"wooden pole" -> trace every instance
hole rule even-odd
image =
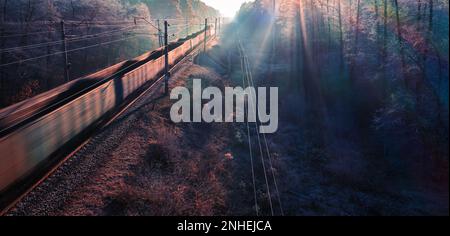
[[[159,46],[160,47],[164,46],[163,45],[161,32],[160,25],[160,21],[161,20],[157,19],[158,32]]]
[[[217,35],[217,28],[218,24],[218,20],[216,17],[215,22],[214,34],[215,38]]]
[[[208,20],[209,19],[205,18],[205,27],[204,32],[205,30],[204,35],[204,50],[206,53],[206,48],[207,34],[207,28]]]
[[[170,78],[169,69],[169,61],[168,54],[169,50],[168,43],[168,22],[166,21],[164,21],[164,43],[165,47],[164,51],[165,55],[165,95],[168,95],[168,82]]]
[[[64,63],[64,74],[65,82],[69,82],[70,81],[69,70],[69,64],[68,59],[67,46],[65,30],[65,26],[64,21],[61,21],[61,36],[63,44],[62,45],[62,49],[64,53],[63,55]]]

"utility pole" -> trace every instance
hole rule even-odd
[[[206,48],[207,34],[207,28],[208,20],[209,19],[205,18],[205,27],[204,32],[205,30],[204,35],[204,50],[206,53]]]
[[[221,21],[222,21],[220,16],[219,19],[219,35],[221,32]]]
[[[215,38],[217,35],[217,28],[218,24],[218,20],[216,17],[215,21],[215,25],[214,32]]]
[[[186,15],[185,19],[186,29],[186,39],[189,35],[189,25],[188,18]]]
[[[162,47],[163,45],[161,31],[160,25],[160,21],[161,20],[157,19],[158,33],[159,47]]]
[[[169,66],[168,49],[169,51],[168,44],[168,22],[166,21],[164,21],[164,41],[165,49],[164,47],[165,59],[165,95],[168,95],[168,82],[170,78],[169,70]]]
[[[61,21],[61,29],[62,45],[62,49],[64,53],[63,55],[64,61],[64,72],[65,82],[69,82],[70,81],[69,70],[69,65],[70,67],[68,60],[67,46],[65,30],[65,26],[64,21]]]

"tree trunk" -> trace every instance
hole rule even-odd
[[[349,75],[350,77],[350,82],[353,84],[355,81],[355,71],[357,58],[358,50],[359,37],[360,15],[360,9],[361,5],[360,0],[357,0],[356,19],[355,32],[355,36],[353,48],[353,52],[351,66]]]
[[[432,33],[433,31],[433,15],[434,17],[433,10],[433,0],[429,0],[429,20],[428,29],[429,33]]]
[[[398,42],[400,56],[401,64],[401,69],[403,77],[403,81],[404,80],[406,84],[407,80],[407,79],[405,75],[405,61],[404,50],[402,40],[401,24],[400,20],[399,11],[399,7],[398,0],[394,0],[395,13],[396,17],[397,38]]]
[[[343,77],[344,69],[344,43],[343,36],[342,19],[341,4],[341,0],[338,0],[338,16],[339,32],[340,50],[340,59],[339,74],[341,78]]]

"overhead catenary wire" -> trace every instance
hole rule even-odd
[[[110,20],[63,20],[68,24],[77,24],[81,25],[85,24],[100,25],[112,25],[131,24],[135,24],[134,19],[131,19],[127,20],[116,20],[118,21]],[[3,22],[2,25],[13,26],[37,25],[41,25],[58,24],[61,19],[57,20],[45,21],[21,22]],[[152,18],[147,20],[152,21],[161,20],[174,21],[183,21],[187,18],[182,17],[178,18],[168,18],[162,17],[160,18]],[[193,17],[195,18],[190,18],[193,19],[204,19],[200,17]],[[135,18],[142,19],[146,17],[142,17],[136,16]]]
[[[159,27],[154,25],[152,22],[153,21],[152,19],[148,20],[144,17],[135,17],[134,20],[135,18],[134,22],[137,23],[137,20],[140,19],[145,21],[149,25],[155,29],[160,33],[162,33],[162,31]]]
[[[168,31],[169,37],[170,39],[174,39],[181,38],[181,36],[185,35],[187,29],[192,28],[192,26],[194,26],[197,24],[181,24],[179,25],[170,25],[171,28]]]
[[[78,48],[72,49],[65,51],[61,51],[49,54],[39,56],[31,58],[23,59],[24,60],[19,60],[3,64],[0,65],[0,67],[11,66],[9,65],[19,64],[25,62],[31,61],[51,56],[59,55],[65,53],[73,52],[90,48],[106,45],[117,42],[128,40],[134,38],[144,36],[142,35],[136,35],[132,36],[120,39],[104,42],[96,44]]]
[[[169,27],[175,27],[182,26],[191,25],[188,23],[184,23],[182,24],[170,24]]]
[[[9,38],[20,37],[34,35],[42,34],[46,34],[58,31],[57,29],[53,29],[53,30],[42,31],[36,32],[23,33],[15,34],[9,34],[0,36],[0,38]]]
[[[52,33],[59,32],[60,30],[56,28],[54,29],[44,31],[32,32],[25,33],[9,34],[1,35],[0,38],[13,38],[17,37],[30,36],[35,35]],[[75,28],[88,27],[94,28],[109,27],[116,27],[120,25],[114,24],[105,24],[97,25],[99,24],[82,23],[78,25],[70,24],[71,23],[67,24],[70,25]],[[132,23],[133,25],[135,24],[133,23]]]
[[[69,23],[88,24],[96,24],[100,25],[105,24],[134,24],[134,18],[133,20],[125,21],[70,21],[70,20],[65,22]],[[165,17],[157,18],[151,18],[147,19],[146,17],[142,17],[136,16],[135,19],[141,19],[147,21],[155,21],[159,20],[164,21],[185,21],[185,18],[163,18]]]
[[[172,21],[179,22],[185,22],[186,20],[186,18],[162,18],[160,19],[165,20],[169,22],[174,22]],[[203,19],[205,18],[200,18],[201,17],[197,18],[190,18],[190,21],[193,21],[194,19],[198,20],[199,19]]]
[[[3,67],[30,61],[61,54],[67,52],[71,52],[84,49],[111,43],[125,40],[131,38],[142,36],[158,36],[158,34],[151,34],[143,32],[137,35],[123,39],[115,40],[103,43],[99,43],[94,45],[73,49],[65,51],[61,51],[44,55],[11,62],[0,65],[0,67]],[[116,33],[125,31],[138,26],[135,25],[133,26],[127,27],[117,30],[117,29],[105,32],[95,33],[97,34],[86,35],[74,38],[67,39],[66,42],[74,42],[91,39],[102,36],[110,36]],[[1,53],[9,52],[17,50],[22,50],[33,49],[41,47],[51,46],[60,44],[64,42],[64,40],[58,40],[56,41],[48,42],[16,47],[8,48],[4,49],[0,49]],[[176,35],[172,33],[171,39],[177,39]],[[129,33],[133,33],[131,30]]]
[[[110,36],[114,35],[118,33],[129,32],[133,32],[129,29],[134,28],[137,26],[132,26],[134,27],[127,27],[120,29],[119,29],[103,32],[87,35],[71,38],[67,39],[66,42],[77,42],[92,39]],[[2,49],[0,49],[0,52],[8,52],[20,50],[25,50],[38,48],[43,47],[52,46],[61,44],[65,41],[63,40],[57,40],[55,41],[47,42],[28,45],[24,46],[20,46]]]
[[[74,27],[98,27],[113,26],[131,24],[135,24],[135,22],[133,21],[120,21],[116,22],[106,21],[65,21],[65,23],[66,23],[73,26]],[[59,30],[55,28],[55,29],[44,31],[25,33],[24,33],[5,35],[0,36],[0,38],[11,38],[18,37],[35,35],[52,33],[56,32],[60,31]],[[172,19],[167,19],[165,20],[176,21],[183,21],[186,19],[182,18],[174,18]],[[56,24],[56,22],[43,22],[41,23],[47,26],[51,24]],[[154,29],[159,30],[158,27],[154,26],[152,23],[148,22]],[[204,24],[191,24],[189,25],[194,26],[202,25]],[[153,20],[159,20],[157,19],[150,19]],[[171,25],[174,26],[180,26],[178,25]],[[79,25],[74,25],[77,24]]]
[[[58,100],[57,102],[60,104],[66,101],[72,101],[67,99],[69,98],[65,97],[60,101]],[[80,48],[72,50],[64,50],[64,52],[72,51],[82,49]],[[115,41],[109,41],[111,42],[106,42],[99,45],[104,45],[108,43],[112,43]],[[45,106],[45,110],[49,110],[52,111],[46,107]],[[77,92],[76,94],[78,97],[80,93]],[[51,106],[48,106],[50,107],[54,107],[54,106],[52,103]],[[94,87],[90,85],[89,88]],[[41,118],[42,114],[41,112],[39,118],[40,116]],[[110,81],[109,84],[112,84]],[[69,97],[73,97],[72,95]],[[41,110],[39,111],[40,113],[41,111]],[[125,40],[127,39],[122,39]],[[93,46],[95,45],[90,45]],[[84,47],[87,48],[89,47]],[[130,63],[125,63],[128,64]],[[136,63],[138,63],[137,61]],[[146,61],[145,63],[147,63]],[[123,68],[122,66],[121,68]],[[104,81],[103,79],[102,81]],[[84,89],[83,91],[85,91]]]
[[[108,31],[101,32],[93,34],[89,34],[87,35],[81,36],[74,38],[75,39],[70,38],[66,41],[68,41],[76,39],[79,39],[93,37],[100,35],[112,33],[125,31],[131,29],[139,27],[141,27],[144,25],[139,26],[135,25],[134,26],[122,27],[124,28],[110,30]]]
[[[169,21],[184,21],[187,19],[185,18],[166,18],[168,19],[164,18],[163,17],[164,20]]]
[[[59,29],[55,27],[54,29],[42,31],[23,33],[11,34],[1,35],[0,38],[11,38],[18,37],[35,35],[52,33],[55,32],[59,32]],[[112,23],[106,24],[95,24],[89,23],[87,20],[86,22],[80,21],[77,26],[76,24],[71,21],[66,21],[65,23],[74,27],[94,27],[113,26],[118,26],[118,24],[110,24]],[[54,25],[56,26],[57,22],[47,22],[47,23],[43,25],[47,26]],[[129,22],[129,24],[134,24],[134,22]]]
[[[181,32],[181,33],[185,33],[185,30],[191,27],[188,25],[182,28],[173,28],[169,30],[169,34],[177,34]]]

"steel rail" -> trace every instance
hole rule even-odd
[[[48,171],[26,190],[16,198],[12,202],[2,209],[0,209],[0,216],[4,216],[12,209],[22,200],[57,171],[59,168],[71,158],[81,149],[92,140],[92,138],[98,133],[94,132],[89,136],[79,145],[71,152],[59,161]],[[130,101],[122,108],[118,111],[110,118],[103,122],[103,124],[91,129],[97,132],[108,126],[119,118],[123,114],[132,106],[142,99],[146,95],[150,92],[159,84],[164,80],[165,76],[163,75],[151,83],[150,85],[143,85],[148,87],[138,95]],[[203,45],[204,44],[200,43],[192,49],[189,53],[182,57],[179,61],[175,63],[169,71],[171,73],[176,72],[182,64],[184,64],[190,57],[194,57],[200,52]],[[207,44],[216,37],[211,36],[207,40]],[[108,78],[114,77],[114,75],[110,77]],[[150,83],[151,81],[146,82]]]

